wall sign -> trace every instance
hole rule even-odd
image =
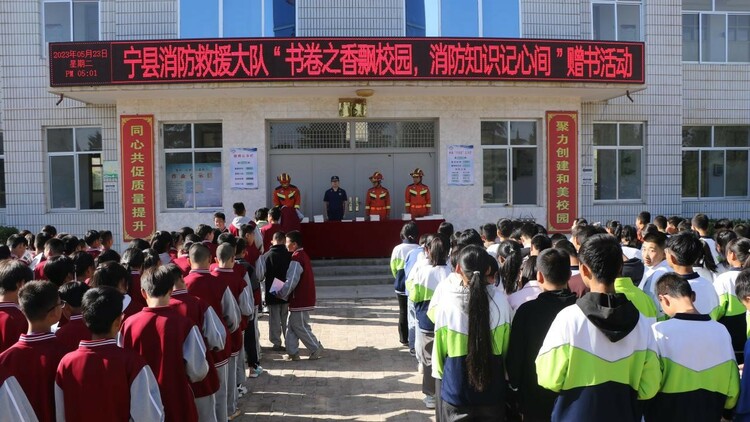
[[[123,205],[123,224],[124,240],[128,241],[138,238],[146,238],[155,232],[156,226],[155,208],[154,163],[154,115],[121,115],[120,119],[121,137],[121,165]]]
[[[644,43],[579,40],[556,40],[465,38],[229,38],[196,40],[151,40],[49,43],[50,85],[54,87],[85,85],[107,85],[161,83],[328,80],[497,80],[623,83],[644,84]]]
[[[447,179],[448,185],[461,186],[469,186],[474,184],[474,150],[473,145],[449,145],[447,149],[447,157],[448,175]]]
[[[578,114],[575,110],[568,112],[546,112],[547,129],[548,177],[547,226],[549,232],[569,232],[574,219],[578,217],[578,156],[577,152],[578,138]]]
[[[257,148],[230,148],[230,185],[231,189],[258,189],[258,155]]]

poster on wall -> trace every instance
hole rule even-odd
[[[121,139],[121,165],[123,205],[123,235],[125,242],[138,238],[145,238],[153,234],[156,228],[154,189],[154,140],[153,115],[144,116],[132,115],[121,115],[120,119]]]
[[[448,177],[448,185],[459,186],[468,186],[474,184],[474,150],[473,145],[449,145],[447,153]]]
[[[103,161],[103,191],[109,193],[114,192],[118,192],[118,173],[119,163],[115,161]]]
[[[230,151],[230,167],[231,189],[258,189],[258,165],[257,148],[232,148]]]
[[[547,187],[548,191],[547,212],[548,232],[569,232],[572,222],[578,215],[578,155],[577,151],[578,139],[578,113],[574,111],[546,112],[547,129],[548,175]]]
[[[206,163],[197,163],[167,163],[166,168],[166,180],[167,208],[190,208],[221,207],[222,189],[221,163],[216,162]]]

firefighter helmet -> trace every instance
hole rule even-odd
[[[377,171],[373,173],[373,175],[368,179],[372,182],[381,182],[383,179],[383,175],[379,172]]]
[[[282,185],[286,185],[290,183],[291,182],[291,178],[289,174],[287,173],[281,173],[277,178],[277,179]]]
[[[416,168],[412,173],[411,171],[410,176],[413,177],[422,177],[424,176],[424,172],[421,168]]]

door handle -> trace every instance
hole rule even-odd
[[[355,212],[359,212],[360,210],[360,202],[359,197],[355,197]]]
[[[351,201],[348,201],[348,210],[350,213],[353,212],[353,201],[349,200]]]

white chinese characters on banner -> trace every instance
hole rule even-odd
[[[448,185],[465,186],[474,185],[474,149],[472,145],[449,145],[447,153],[448,177]]]
[[[258,189],[258,165],[257,148],[232,148],[230,152],[230,167],[231,189]]]

